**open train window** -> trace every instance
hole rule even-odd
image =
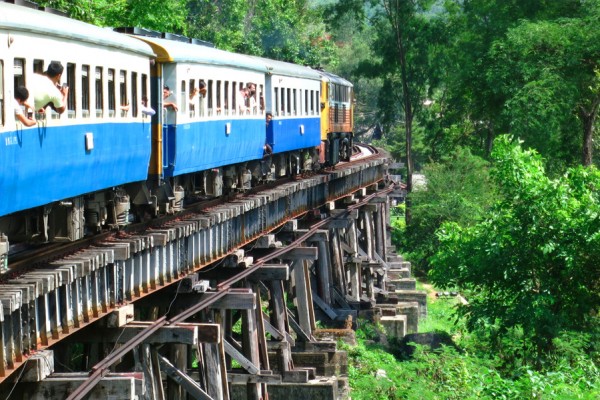
[[[137,73],[132,71],[131,76],[131,101],[130,105],[133,117],[137,117],[138,113],[138,98],[137,77]]]
[[[4,126],[5,122],[4,114],[5,116],[4,88],[4,61],[0,59],[0,126]]]
[[[208,100],[207,98],[208,106],[208,115],[209,117],[213,115],[213,80],[209,80],[208,83],[208,90],[207,94]]]
[[[222,81],[218,80],[216,83],[216,109],[217,115],[221,113],[222,107],[222,102],[221,89]]]
[[[272,105],[271,106],[271,110],[272,108],[273,115],[278,115],[279,105],[279,91],[277,87],[275,87],[273,93],[274,91],[274,100]]]
[[[148,77],[146,74],[142,74],[141,77],[141,102],[143,102],[146,107],[150,107],[150,105],[148,95]]]
[[[309,107],[309,100],[310,92],[309,90],[305,90],[304,93],[304,111],[305,115],[309,115],[310,111],[311,111]]]
[[[293,115],[298,115],[298,103],[297,98],[298,92],[297,94],[297,89],[294,88],[293,91],[293,107],[292,109]]]
[[[286,89],[282,88],[280,90],[280,110],[279,115],[284,116],[285,114],[285,105],[286,101],[285,96],[285,90]]]
[[[14,63],[14,86],[15,88],[19,86],[25,86],[25,59],[15,58]]]
[[[67,99],[67,114],[68,118],[76,118],[76,83],[75,68],[75,64],[71,63],[67,63],[66,76],[66,83],[69,88]]]
[[[235,115],[237,111],[237,95],[236,88],[238,87],[238,83],[234,81],[235,82],[232,82],[231,92],[232,110],[232,115]]]
[[[229,98],[229,81],[225,81],[224,84],[224,113],[225,115],[229,115],[229,103],[230,105]]]
[[[186,111],[186,107],[187,103],[186,99],[187,93],[186,88],[186,84],[185,80],[182,80],[180,86],[181,90],[180,91],[180,95],[178,111],[179,112],[185,113]]]
[[[96,117],[101,119],[104,115],[104,105],[103,96],[104,92],[103,87],[103,67],[96,67],[95,72],[95,101]]]
[[[204,118],[205,112],[205,104],[207,93],[207,89],[206,82],[202,79],[200,79],[198,83],[198,87],[202,92],[199,93],[199,102],[198,100],[199,108],[199,115]]]
[[[287,93],[286,102],[287,108],[286,106],[287,115],[291,115],[291,108],[292,104],[291,93],[291,89],[289,88],[287,88]]]
[[[119,87],[120,101],[119,105],[124,106],[129,104],[127,97],[127,78],[126,71],[122,70],[120,70],[119,83]],[[126,110],[121,110],[121,116],[124,117],[128,114]]]
[[[190,79],[188,83],[189,91],[190,92],[189,99],[189,116],[190,118],[195,117],[196,113],[196,106],[198,94],[194,95],[194,93],[196,89],[195,79]]]
[[[44,61],[39,59],[34,59],[33,64],[33,72],[39,74],[43,74],[44,70]]]
[[[90,117],[90,67],[89,65],[82,65],[81,80],[81,96],[82,100],[81,104],[82,108],[82,115],[85,119]]]
[[[264,113],[265,106],[264,95],[264,87],[261,83],[261,85],[259,85],[259,109],[261,114]]]
[[[116,92],[115,79],[115,69],[108,69],[108,107],[109,117],[115,117]]]

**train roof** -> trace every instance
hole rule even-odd
[[[319,72],[308,67],[286,62],[255,56],[247,56],[265,65],[269,73],[279,75],[303,78],[309,79],[320,80],[321,78]]]
[[[149,44],[153,49],[157,56],[157,61],[162,62],[195,63],[239,68],[266,73],[267,69],[265,65],[250,57],[207,46],[153,37],[132,35],[134,37]]]
[[[319,72],[323,78],[328,81],[334,83],[345,86],[352,87],[353,87],[353,84],[347,80],[332,73],[326,71],[320,70],[319,71]]]
[[[145,44],[129,37],[115,32],[110,29],[98,27],[87,23],[58,15],[8,3],[0,2],[0,29],[25,32],[89,43],[112,48],[129,51],[149,56],[153,55],[151,48]]]

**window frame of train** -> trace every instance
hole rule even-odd
[[[67,67],[65,72],[66,78],[66,83],[69,88],[69,91],[67,97],[67,103],[66,108],[67,116],[70,120],[76,118],[76,104],[77,106],[76,97],[77,90],[76,87],[76,64],[72,63],[67,63]]]
[[[127,117],[127,111],[122,109],[120,106],[129,104],[127,93],[128,86],[127,81],[127,70],[119,70],[119,109],[121,110],[120,117]]]
[[[131,116],[135,119],[138,115],[138,71],[131,71],[131,76],[130,91],[131,97],[128,101],[128,105],[130,106],[131,112]]]
[[[91,118],[90,101],[90,80],[91,66],[86,64],[87,65],[81,65],[81,114],[82,118]],[[72,93],[75,93],[74,89]]]
[[[95,112],[96,118],[104,118],[105,114],[104,113],[105,106],[104,108],[104,68],[101,66],[96,66],[94,70],[94,88],[96,96],[95,97]]]
[[[112,118],[116,117],[116,87],[115,76],[116,68],[107,68],[107,85],[108,107],[108,118]]]

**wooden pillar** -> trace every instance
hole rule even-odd
[[[280,341],[287,342],[284,334],[289,333],[289,328],[287,314],[287,308],[285,304],[283,286],[283,282],[280,280],[267,281],[270,294],[269,303],[270,317],[270,321],[274,328],[283,334]],[[290,348],[288,345],[286,348],[282,348],[279,354],[279,368],[283,374],[293,368],[293,364],[291,356]]]
[[[317,293],[327,304],[331,306],[331,289],[330,291],[331,283],[331,265],[328,244],[325,240],[316,240],[319,255],[316,261],[317,283]]]
[[[183,344],[169,344],[169,354],[168,358],[176,369],[183,371],[187,370],[187,345]],[[170,400],[185,400],[187,395],[183,388],[176,381],[169,377],[167,377],[167,398]]]
[[[254,309],[248,310],[241,310],[242,316],[242,347],[245,357],[249,360],[256,366],[260,366],[259,342],[258,338],[257,323]],[[262,385],[257,383],[248,383],[247,386],[248,400],[262,400],[265,393],[263,390]],[[257,299],[255,302],[255,307],[260,307]]]
[[[340,241],[340,229],[332,229],[330,235],[331,233],[331,238],[330,245],[332,258],[331,256],[333,276],[332,286],[339,289],[341,295],[344,296],[348,293],[347,286],[347,282],[346,275],[344,272],[344,266],[341,246]]]
[[[361,277],[360,268],[361,266],[359,262],[350,262],[346,264],[349,272],[350,278],[350,295],[353,301],[360,302],[361,290]]]

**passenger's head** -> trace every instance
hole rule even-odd
[[[64,71],[64,67],[62,65],[59,61],[52,61],[48,66],[47,70],[45,73],[49,78],[53,78],[60,77]]]
[[[163,98],[165,98],[169,97],[170,93],[170,89],[168,85],[167,87],[166,84],[163,89]]]
[[[28,89],[24,86],[19,86],[15,88],[14,98],[16,99],[19,104],[21,104],[26,101],[29,97],[29,93]]]
[[[272,119],[273,117],[271,112],[268,112],[264,115],[266,115],[266,124],[268,125]]]

